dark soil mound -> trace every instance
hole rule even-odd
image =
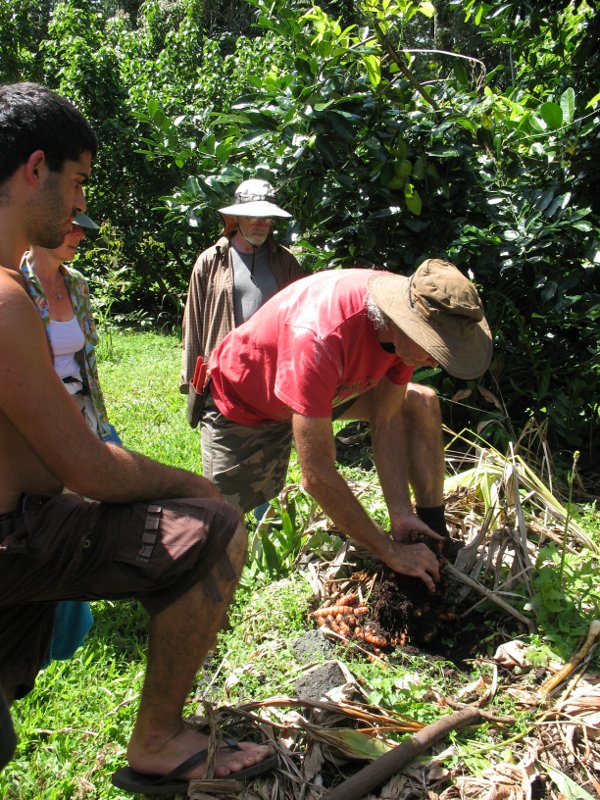
[[[435,595],[428,593],[420,579],[390,573],[375,588],[371,599],[373,618],[390,644],[400,645],[403,650],[436,656],[452,662],[460,667],[467,660],[485,654],[489,637],[501,627],[500,621],[475,611],[463,618],[455,606],[450,588],[442,573],[442,579]]]

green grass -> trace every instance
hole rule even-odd
[[[125,332],[111,335],[109,343],[100,345],[98,352],[100,377],[110,420],[117,429],[125,446],[162,462],[196,471],[201,470],[198,428],[194,431],[187,425],[186,412],[187,397],[179,392],[181,341],[177,336]]]
[[[95,623],[84,645],[70,661],[52,662],[39,676],[34,692],[13,705],[13,715],[20,740],[15,761],[11,762],[0,776],[0,796],[5,800],[65,800],[69,798],[91,798],[116,800],[129,796],[110,786],[109,778],[112,771],[122,764],[143,675],[146,628],[145,614],[137,604],[126,602],[116,604],[98,602],[93,604]]]

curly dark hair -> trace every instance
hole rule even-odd
[[[0,184],[4,183],[36,150],[43,150],[49,168],[53,171],[60,171],[65,160],[78,160],[84,151],[96,156],[98,145],[96,137],[90,125],[80,112],[67,100],[39,84],[23,82],[0,85]]]

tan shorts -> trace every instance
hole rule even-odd
[[[203,413],[201,425],[201,444],[204,476],[214,482],[226,500],[244,513],[276,497],[284,486],[291,452],[292,432],[291,422],[276,423],[255,427],[245,426],[231,421],[222,415],[209,394]]]
[[[212,499],[184,499],[162,500],[153,503],[109,504],[86,501],[73,493],[54,496],[24,495],[19,511],[0,517],[0,684],[15,688],[16,696],[21,696],[31,689],[48,650],[57,601],[137,598],[152,616],[167,607],[198,582],[203,582],[210,598],[214,601],[221,599],[210,571],[219,561],[233,579],[232,569],[226,554],[226,548],[240,521],[239,513],[229,505]]]

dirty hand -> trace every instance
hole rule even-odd
[[[431,593],[436,592],[436,585],[440,578],[440,564],[437,557],[425,543],[403,544],[388,537],[389,547],[386,553],[381,555],[385,564],[397,573],[417,577],[423,581]]]
[[[446,538],[436,533],[418,517],[414,514],[410,513],[401,516],[397,516],[392,520],[391,535],[398,542],[405,543],[421,541],[426,537],[432,540],[432,544],[441,552],[444,543],[447,541]]]

